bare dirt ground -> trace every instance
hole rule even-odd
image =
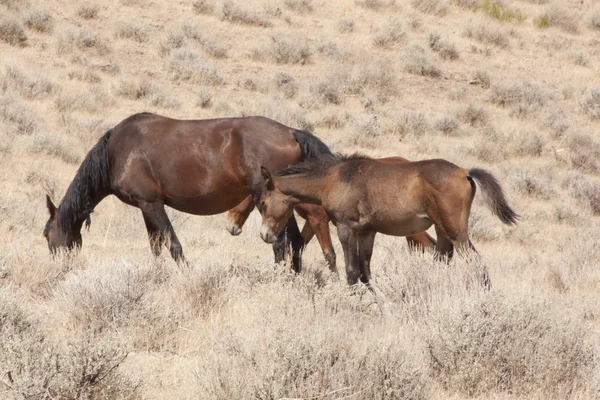
[[[593,1],[477,1],[298,0],[220,1],[115,0],[82,2],[71,0],[0,0],[0,373],[1,399],[277,399],[463,399],[600,398],[600,5]],[[50,259],[42,231],[47,218],[45,193],[60,201],[85,154],[105,131],[139,110],[181,118],[265,115],[288,125],[313,131],[336,151],[359,151],[372,156],[400,155],[412,159],[443,157],[465,168],[488,168],[502,183],[510,203],[522,217],[517,227],[505,227],[486,210],[478,194],[470,221],[471,236],[490,272],[494,290],[485,293],[476,282],[476,264],[456,258],[449,266],[434,261],[432,254],[410,254],[403,239],[377,236],[372,272],[392,305],[391,318],[383,319],[369,291],[349,288],[328,274],[316,240],[305,251],[305,271],[298,277],[273,262],[270,247],[259,240],[260,215],[253,213],[239,238],[225,231],[226,216],[200,217],[168,211],[192,268],[183,272],[166,254],[155,260],[151,255],[141,213],[111,197],[96,208],[80,254]]]

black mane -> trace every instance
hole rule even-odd
[[[96,204],[96,198],[100,195],[106,195],[110,187],[110,171],[108,157],[108,143],[112,130],[109,130],[88,153],[80,166],[63,199],[58,208],[58,227],[65,232],[80,228],[84,220],[89,228],[90,220],[90,216]]]
[[[349,154],[334,153],[317,159],[312,159],[288,167],[276,173],[275,176],[285,176],[308,173],[314,173],[318,171],[324,173],[330,167],[337,164],[349,161],[371,159],[371,157],[358,153]]]

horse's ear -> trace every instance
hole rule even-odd
[[[49,196],[50,195],[46,195],[46,200],[48,211],[49,209],[50,217],[52,218],[55,216],[57,208],[56,210],[56,208]]]
[[[272,190],[274,189],[274,185],[272,177],[270,172],[265,167],[261,166],[261,173],[263,178],[266,185],[267,190]]]

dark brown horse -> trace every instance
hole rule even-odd
[[[301,232],[305,247],[315,235],[316,236],[324,255],[327,264],[330,270],[337,274],[336,255],[333,246],[329,226],[329,219],[325,211],[322,206],[308,203],[295,204],[294,209],[299,216],[306,220]],[[228,217],[227,230],[233,235],[239,235],[242,231],[243,226],[255,205],[250,195],[249,197],[233,209],[228,212]],[[425,232],[420,232],[406,237],[409,247],[417,250],[434,249],[437,241]],[[410,161],[402,157],[388,157],[377,159],[381,162],[408,162]]]
[[[325,144],[309,132],[293,129],[265,117],[227,118],[204,120],[178,120],[143,112],[129,117],[107,132],[91,150],[83,161],[58,208],[46,197],[50,216],[44,231],[50,251],[82,245],[81,227],[85,221],[87,226],[94,207],[106,196],[113,194],[122,201],[141,210],[154,254],[159,255],[163,245],[168,245],[172,256],[176,261],[183,260],[182,247],[163,207],[168,206],[183,212],[199,215],[210,215],[224,212],[236,206],[252,193],[252,189],[261,181],[260,166],[265,165],[275,171],[304,160],[316,160],[331,153]],[[286,222],[287,230],[281,234],[274,246],[276,256],[281,258],[289,240],[293,250],[293,267],[298,272],[300,268],[300,252],[304,242],[293,217]]]
[[[255,201],[262,216],[261,238],[271,244],[284,227],[296,204],[303,203],[322,205],[331,221],[336,225],[344,253],[348,284],[355,284],[359,279],[368,284],[371,278],[370,263],[376,232],[397,236],[405,236],[424,231],[434,224],[437,236],[436,250],[439,257],[450,260],[455,247],[461,252],[476,252],[468,236],[468,220],[477,182],[484,193],[487,204],[495,215],[505,224],[516,224],[517,215],[507,203],[500,185],[490,173],[480,169],[465,170],[447,161],[439,159],[404,163],[388,163],[355,155],[350,157],[336,156],[314,162],[302,163],[279,172],[274,178],[266,168],[261,168],[264,181]],[[484,268],[482,279],[485,286],[490,287],[489,278]]]

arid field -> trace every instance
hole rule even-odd
[[[177,0],[47,0],[0,0],[0,399],[600,399],[600,3],[595,0],[413,0]],[[305,248],[303,273],[296,277],[287,266],[274,264],[271,248],[259,238],[260,215],[253,211],[241,235],[233,238],[225,229],[226,215],[199,217],[167,210],[191,267],[181,270],[165,250],[157,260],[152,256],[141,212],[110,196],[96,207],[80,253],[51,258],[42,231],[48,218],[45,195],[59,203],[83,158],[102,134],[128,116],[143,110],[181,119],[260,115],[315,133],[336,152],[359,152],[376,157],[398,155],[411,159],[444,158],[464,168],[483,167],[499,178],[509,203],[521,217],[516,227],[506,227],[487,210],[478,191],[470,219],[470,235],[490,273],[493,289],[485,292],[477,280],[478,263],[456,257],[449,265],[435,261],[433,253],[413,254],[403,238],[377,235],[372,265],[373,277],[389,301],[391,316],[384,318],[368,289],[351,287],[329,274],[316,239]],[[344,271],[342,251],[332,226],[340,271]]]

